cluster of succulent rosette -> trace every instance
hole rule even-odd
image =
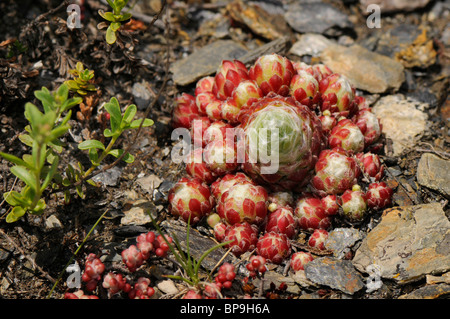
[[[335,217],[357,225],[372,213],[390,206],[393,191],[382,180],[384,172],[379,155],[383,148],[382,129],[379,119],[374,115],[364,97],[357,95],[355,89],[346,78],[322,64],[309,65],[302,62],[294,62],[277,54],[268,54],[260,57],[248,69],[241,61],[223,61],[215,75],[202,78],[197,82],[194,95],[184,93],[176,99],[173,111],[173,127],[191,130],[192,146],[186,158],[187,177],[183,177],[169,193],[170,213],[194,224],[206,219],[218,242],[232,241],[227,246],[237,257],[246,252],[255,252],[259,259],[249,263],[248,271],[254,276],[266,262],[277,264],[289,261],[291,269],[297,271],[314,258],[310,252],[295,251],[291,243],[301,231],[310,235],[308,244],[312,251],[326,249],[324,244]]]
[[[194,226],[206,220],[216,240],[237,257],[244,255],[248,275],[245,280],[264,275],[267,263],[277,264],[288,263],[291,271],[301,271],[307,263],[313,260],[318,252],[325,249],[328,232],[337,218],[357,226],[373,213],[391,206],[392,189],[383,181],[384,171],[379,155],[383,148],[382,127],[363,97],[357,95],[355,89],[344,76],[333,72],[323,64],[308,65],[302,62],[294,62],[277,54],[260,56],[248,69],[241,61],[223,61],[215,75],[202,78],[196,84],[194,95],[184,93],[175,100],[172,117],[172,127],[188,130],[192,142],[189,153],[185,156],[186,176],[177,181],[168,196],[170,214]],[[94,254],[87,259],[83,281],[91,292],[103,278],[102,286],[112,295],[123,291],[133,298],[149,298],[155,293],[148,278],[141,277],[132,285],[122,275],[111,272],[103,276],[105,268]],[[163,258],[170,248],[163,237],[150,232],[138,236],[136,245],[132,245],[122,252],[122,258],[129,271],[134,272],[153,254]],[[183,296],[187,299],[208,299],[221,297],[223,290],[231,288],[236,275],[234,265],[225,262],[219,268],[213,281],[204,283],[203,289],[191,289]],[[299,233],[308,235],[306,249],[300,249],[292,243],[300,238]],[[68,294],[67,298],[91,298],[79,291]]]
[[[123,293],[131,299],[148,299],[152,297],[155,292],[154,288],[150,286],[151,282],[149,278],[141,276],[134,280],[134,278],[129,279],[120,272],[110,271],[105,274],[106,266],[95,253],[90,253],[85,260],[85,267],[81,279],[83,281],[85,290],[93,292],[98,288],[98,284],[101,283],[101,287],[105,289],[109,298],[118,294]],[[136,239],[136,245],[131,245],[122,251],[121,255],[123,263],[131,274],[136,272],[152,254],[159,257],[165,257],[170,248],[168,244],[172,243],[172,238],[168,236],[158,235],[151,231],[139,235]],[[64,298],[67,299],[100,299],[95,295],[86,295],[82,289],[72,292],[66,292]]]

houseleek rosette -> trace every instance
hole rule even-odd
[[[261,99],[250,108],[243,111],[241,115],[241,122],[242,134],[240,142],[245,152],[245,160],[243,166],[244,171],[254,179],[268,185],[275,190],[292,189],[306,185],[308,181],[324,142],[320,122],[317,116],[305,106],[298,103],[292,98],[275,95],[270,95]]]

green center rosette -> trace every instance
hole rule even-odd
[[[262,98],[242,115],[242,132],[238,151],[245,152],[245,160],[243,164],[244,171],[255,179],[266,184],[275,190],[279,190],[300,188],[306,184],[311,174],[318,155],[323,145],[323,136],[319,119],[305,106],[298,103],[293,99],[279,96]]]

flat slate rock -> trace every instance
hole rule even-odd
[[[330,45],[325,48],[321,55],[322,61],[336,73],[339,73],[346,77],[353,86],[359,89],[372,93],[383,93],[387,91],[395,91],[399,89],[405,78],[403,65],[393,59],[377,53],[370,51],[359,45],[355,44],[350,47],[339,45]]]
[[[221,64],[223,60],[228,60],[239,59],[247,53],[246,48],[240,44],[231,40],[220,40],[214,42],[199,49],[184,59],[174,62],[169,70],[173,73],[173,81],[178,85],[182,85],[182,86],[190,84],[205,76],[215,73],[218,68]]]
[[[331,231],[330,231],[328,236],[325,242],[325,248],[333,252],[333,256],[339,259],[343,259],[353,246],[364,237],[363,233],[357,229],[353,228],[337,228]]]
[[[427,285],[423,287],[419,288],[415,290],[410,293],[400,296],[399,299],[435,299],[442,298],[442,297],[450,295],[450,285],[446,284],[437,284],[433,285]]]
[[[369,232],[356,252],[352,261],[355,267],[362,272],[366,272],[369,265],[377,265],[380,269],[380,277],[393,280],[400,284],[404,284],[422,279],[427,274],[439,274],[450,270],[450,222],[439,203],[392,208],[385,211],[379,224]]]
[[[189,249],[191,256],[193,256],[196,261],[208,250],[217,245],[215,241],[207,237],[201,235],[196,229],[190,228],[189,237]],[[206,256],[202,262],[201,266],[210,271],[217,265],[219,261],[232,263],[236,263],[237,259],[234,255],[230,253],[225,256],[226,252],[225,248],[219,247]],[[166,230],[169,236],[176,236],[183,250],[187,251],[187,224],[184,223],[179,225],[177,221],[163,221],[161,224],[162,228]]]
[[[417,173],[417,179],[418,183],[424,186],[438,191],[444,195],[450,196],[450,160],[446,160],[439,157],[433,154],[429,153],[424,153],[421,157],[418,164]]]
[[[370,14],[374,11],[367,11],[367,6],[374,4],[379,6],[381,10],[381,13],[391,12],[404,11],[412,11],[421,8],[425,7],[431,0],[360,0],[360,4],[362,12],[366,14]]]
[[[229,4],[227,7],[228,12],[233,20],[245,25],[254,33],[269,40],[273,40],[281,37],[290,35],[292,32],[281,14],[273,14],[269,11],[263,9],[260,5],[248,4],[240,0],[236,0]]]
[[[329,46],[336,43],[332,40],[331,40],[320,34],[310,33],[300,35],[300,39],[293,44],[289,51],[289,53],[299,56],[309,55],[315,57],[319,57],[323,50]]]
[[[349,20],[347,15],[328,3],[319,2],[311,3],[303,3],[295,2],[288,6],[284,17],[287,22],[291,27],[291,28],[300,33],[318,33],[330,36],[336,36],[342,34],[342,28],[352,28],[353,24]]]
[[[320,257],[322,258],[317,258],[305,265],[305,274],[307,279],[317,284],[328,286],[333,289],[336,289],[351,295],[359,291],[365,287],[362,275],[356,271],[350,260],[341,260],[329,257]]]
[[[426,113],[420,110],[421,106],[421,103],[407,99],[402,94],[395,94],[382,97],[375,104],[372,109],[373,113],[379,118],[383,128],[383,132],[387,138],[391,139],[393,143],[392,148],[393,146],[392,154],[387,155],[399,156],[406,147],[413,147],[416,142],[425,131],[427,127],[427,121],[428,117]]]

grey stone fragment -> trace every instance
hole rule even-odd
[[[58,218],[54,215],[50,215],[45,221],[46,229],[49,230],[57,229],[61,229],[63,228],[62,224]]]
[[[141,199],[134,202],[132,207],[128,210],[123,212],[124,216],[121,220],[121,225],[130,225],[139,226],[149,224],[151,223],[151,219],[148,213],[152,213],[152,217],[156,211],[155,204],[151,202],[144,199]]]
[[[146,85],[146,82],[141,83],[137,82],[139,83],[134,83],[132,87],[132,94],[136,105],[139,110],[144,110],[148,106],[151,101],[152,97],[151,94]]]
[[[364,286],[363,278],[356,270],[350,261],[327,257],[320,257],[322,258],[317,258],[305,265],[305,272],[306,278],[315,283],[321,285],[329,286],[330,288],[339,290],[347,294],[351,295],[361,290]]]
[[[345,255],[355,243],[364,238],[364,234],[357,229],[353,228],[337,228],[329,232],[329,235],[325,242],[325,248],[333,252],[334,257],[340,259],[344,258]]]
[[[412,11],[421,8],[425,7],[431,0],[360,0],[360,4],[362,11],[366,14],[370,14],[374,11],[367,11],[368,6],[374,4],[380,7],[381,13],[401,11]]]
[[[441,158],[433,154],[429,153],[424,153],[421,157],[418,164],[417,173],[417,179],[418,183],[424,186],[438,191],[444,195],[450,196],[450,161]]]
[[[379,118],[383,128],[383,132],[387,138],[391,139],[393,143],[393,154],[387,154],[389,155],[398,156],[407,147],[413,147],[418,138],[424,133],[427,127],[427,121],[428,117],[426,113],[419,110],[420,106],[420,103],[407,99],[401,94],[383,96],[372,108],[374,114]]]
[[[355,267],[362,272],[367,272],[367,268],[371,265],[378,265],[380,269],[380,274],[382,278],[390,279],[402,284],[419,280],[428,274],[439,274],[450,270],[450,223],[439,202],[421,205],[409,206],[393,208],[385,211],[379,224],[368,233],[367,237],[363,240],[352,261]]]
[[[196,229],[190,228],[189,239],[189,250],[191,255],[198,261],[201,256],[208,250],[217,245],[216,242],[208,237],[202,236]],[[170,222],[164,221],[160,224],[170,237],[176,236],[182,248],[186,253],[187,249],[187,225],[183,222],[172,221]],[[227,254],[224,259],[222,259],[227,251],[221,247],[214,250],[203,259],[201,266],[210,271],[216,266],[219,261],[232,263],[236,263],[237,259],[233,254]]]
[[[346,77],[353,86],[359,89],[372,93],[383,93],[387,91],[395,91],[399,89],[405,78],[403,65],[393,59],[377,53],[370,51],[359,45],[356,44],[349,47],[338,45],[330,45],[323,50],[321,57],[323,63],[330,67],[333,72],[341,74]]]
[[[298,56],[311,55],[309,56],[317,57],[321,54],[324,49],[333,44],[335,44],[335,41],[329,39],[320,34],[309,33],[303,34],[297,42],[295,42],[289,51],[289,53],[294,54]]]
[[[450,285],[446,284],[437,284],[433,285],[427,285],[423,287],[419,288],[415,290],[410,293],[400,296],[399,299],[435,299],[442,298],[442,297],[450,295]]]
[[[116,186],[119,180],[122,173],[122,169],[116,166],[113,167],[97,175],[92,178],[93,181],[101,183],[106,186]]]
[[[318,33],[333,36],[340,35],[342,32],[341,28],[352,28],[353,24],[349,20],[347,15],[328,3],[319,2],[313,3],[302,3],[294,2],[290,5],[289,5],[284,16],[288,24],[296,31],[300,33]]]
[[[215,72],[221,64],[223,60],[229,60],[238,59],[248,52],[242,45],[231,40],[220,40],[199,49],[184,59],[179,60],[172,64],[170,70],[173,74],[173,81],[179,85],[187,85],[194,82],[202,77],[209,75]]]

